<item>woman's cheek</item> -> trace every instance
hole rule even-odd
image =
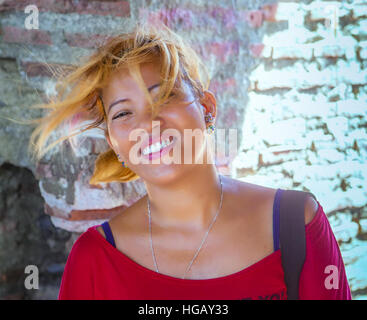
[[[110,139],[112,144],[116,151],[117,150],[121,150],[118,152],[124,152],[126,149],[127,143],[125,143],[125,141],[128,142],[128,137],[125,133],[115,129],[112,126],[110,133]]]

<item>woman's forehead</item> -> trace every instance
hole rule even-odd
[[[106,89],[114,89],[117,85],[120,89],[121,86],[129,88],[139,86],[133,74],[134,71],[125,67],[118,70],[114,71],[106,85]],[[145,63],[140,65],[140,73],[143,80],[148,87],[152,82],[160,82],[160,70],[158,66],[152,63]]]
[[[123,67],[118,70],[114,71],[107,83],[103,88],[101,96],[105,98],[108,96],[113,95],[117,92],[126,91],[141,91],[139,84],[131,73],[133,71],[128,69],[127,67]],[[157,84],[161,84],[160,68],[159,64],[152,62],[148,62],[140,65],[140,71],[143,82],[144,81],[146,88],[150,87]],[[179,86],[176,78],[175,88],[184,91],[190,91],[190,85],[185,81],[181,81]],[[159,88],[158,86],[153,90],[158,92]]]

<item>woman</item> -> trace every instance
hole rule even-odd
[[[215,123],[217,112],[216,98],[208,89],[209,81],[203,78],[200,59],[178,36],[167,28],[146,30],[140,26],[131,33],[112,38],[83,65],[66,78],[65,84],[75,84],[65,97],[66,85],[60,89],[60,100],[52,102],[53,109],[31,136],[31,143],[39,135],[35,145],[38,158],[54,144],[44,149],[46,138],[59,124],[82,111],[96,121],[85,130],[104,125],[106,140],[111,149],[98,157],[91,183],[119,181],[126,182],[141,177],[145,183],[147,194],[131,206],[102,225],[91,227],[77,239],[69,255],[65,268],[58,299],[287,299],[279,248],[275,250],[278,240],[273,234],[274,201],[277,189],[247,183],[219,175],[213,162],[213,154],[206,151]],[[321,205],[311,197],[306,202],[304,214],[306,226],[307,253],[299,284],[299,299],[351,299],[350,292],[339,248]],[[327,289],[324,284],[326,276],[324,270],[326,265],[337,265],[339,272],[338,289]],[[145,131],[139,144],[128,135],[137,130]],[[197,140],[185,134],[186,130],[204,132]],[[145,160],[160,159],[159,163],[135,161],[138,156]],[[174,155],[179,161],[172,163],[163,162]],[[177,134],[173,137],[165,134],[169,128]],[[189,163],[185,157],[188,151],[192,151]],[[162,132],[155,136],[157,128]],[[153,149],[146,148],[155,144]]]

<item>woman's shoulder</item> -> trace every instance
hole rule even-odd
[[[273,204],[275,196],[277,189],[272,188],[247,182],[229,177],[225,178],[228,194],[229,202],[234,204],[243,212],[247,211],[252,214],[256,212],[256,213],[260,214],[260,212],[269,212],[269,209],[272,209]]]
[[[119,230],[124,229],[131,232],[138,226],[138,221],[142,220],[142,216],[145,208],[144,205],[147,196],[145,195],[134,203],[112,218],[108,221],[111,229],[115,230]],[[106,237],[102,226],[97,226],[96,229],[105,239]],[[146,221],[140,221],[143,223]]]
[[[231,212],[232,218],[236,213],[242,218],[250,214],[252,220],[256,217],[264,223],[272,224],[273,214],[273,207],[276,193],[278,189],[243,181],[232,177],[224,176],[223,183],[226,186],[227,204],[229,204],[226,211]],[[145,195],[129,207],[109,220],[110,227],[115,226],[115,230],[123,228],[131,232],[138,226],[140,221],[145,227],[146,221],[146,215],[145,217],[147,196]],[[318,210],[318,204],[311,196],[307,198],[305,206],[305,224],[309,224],[315,216]],[[96,228],[103,237],[106,237],[102,227],[100,225]]]
[[[273,211],[273,207],[276,193],[279,188],[273,188],[243,181],[228,177],[227,178],[231,187],[231,192],[234,196],[233,200],[241,206],[243,207],[245,203],[252,208],[248,211],[256,212],[260,215],[268,215],[268,218],[272,219]],[[319,205],[317,201],[312,197],[308,195],[305,205],[305,209],[304,213],[305,219],[305,224],[309,224],[313,219],[319,210]]]

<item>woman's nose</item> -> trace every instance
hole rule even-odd
[[[152,110],[148,107],[142,115],[141,114],[140,120],[138,125],[140,129],[146,130],[148,134],[152,134],[154,128],[158,127],[158,126],[162,127],[164,124],[164,120],[161,113],[158,111],[155,116],[152,114]]]

